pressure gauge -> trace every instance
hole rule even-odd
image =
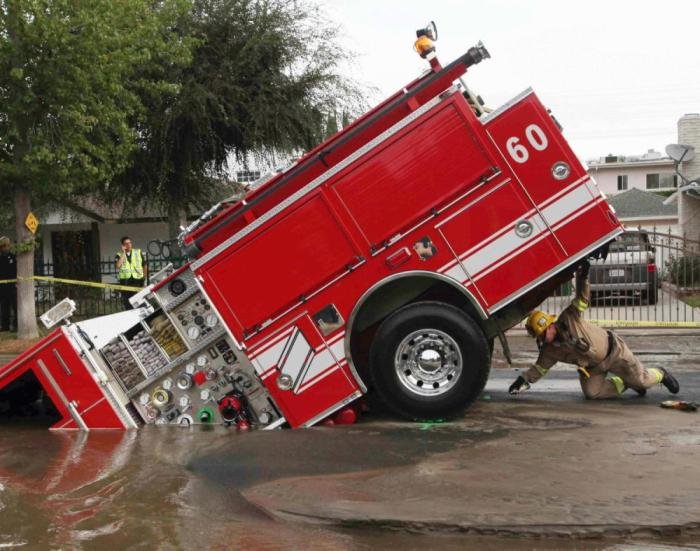
[[[139,403],[144,406],[148,404],[150,400],[150,397],[148,393],[142,393],[139,398]]]
[[[208,401],[211,395],[210,391],[208,389],[204,389],[200,391],[200,399],[203,401]]]
[[[188,363],[185,368],[185,372],[190,375],[194,374],[196,368],[194,363]]]
[[[187,330],[187,335],[190,340],[196,340],[200,335],[200,329],[196,326],[192,325],[194,326],[190,326]]]
[[[162,381],[161,385],[164,389],[168,390],[172,389],[173,385],[173,383],[172,379],[168,378],[167,378]]]
[[[205,322],[208,327],[212,327],[216,326],[218,322],[218,318],[215,314],[211,313],[206,316],[205,321]]]
[[[206,356],[205,355],[201,355],[197,358],[196,363],[197,361],[197,366],[202,367],[203,367],[207,364],[208,360]]]
[[[188,395],[182,395],[179,400],[179,404],[182,409],[187,408],[190,404],[190,399]]]

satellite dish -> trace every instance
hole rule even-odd
[[[670,144],[666,146],[665,150],[668,156],[675,161],[679,163],[693,160],[695,156],[695,151],[694,147],[690,145],[678,144]]]

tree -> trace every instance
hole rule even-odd
[[[225,178],[228,158],[233,155],[240,160],[253,156],[295,152],[315,146],[332,128],[330,116],[335,120],[335,113],[356,113],[364,103],[356,84],[340,75],[339,67],[349,56],[337,43],[338,31],[312,3],[293,0],[194,0],[192,10],[179,24],[180,32],[195,39],[191,65],[175,69],[172,79],[180,83],[177,93],[147,98],[150,114],[139,132],[139,146],[133,155],[133,166],[109,186],[108,198],[137,204],[146,201],[168,213],[172,231],[183,222],[188,207],[198,210],[212,202],[217,183]]]
[[[23,224],[33,201],[57,200],[77,190],[94,189],[105,184],[126,168],[138,138],[132,122],[145,114],[140,98],[175,90],[162,66],[176,66],[189,60],[189,43],[173,29],[175,22],[189,5],[181,0],[131,0],[127,2],[107,2],[96,0],[0,0],[0,189],[8,198],[13,196],[18,256],[18,338],[30,338],[37,335],[33,280],[33,237]]]

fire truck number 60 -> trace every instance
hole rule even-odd
[[[548,140],[542,129],[537,124],[531,124],[525,128],[525,136],[531,147],[537,151],[544,151],[548,146]],[[518,137],[512,136],[506,142],[506,147],[509,154],[515,162],[522,164],[528,161],[530,154],[528,150],[520,141]]]

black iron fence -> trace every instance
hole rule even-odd
[[[628,231],[617,241],[610,246],[607,259],[592,262],[590,274],[592,301],[586,317],[609,325],[674,326],[700,326],[700,242],[667,232],[637,229]],[[557,314],[570,303],[572,292],[545,299],[541,309]]]
[[[122,310],[120,291],[108,288],[98,288],[58,282],[37,280],[35,284],[35,298],[37,314],[39,315],[48,310],[61,300],[67,297],[75,300],[77,309],[73,319],[86,319],[92,317],[114,313]],[[89,264],[77,263],[66,265],[43,262],[35,264],[35,276],[47,276],[77,281],[87,281],[108,284],[118,284],[117,271],[113,259],[103,259],[98,262]],[[187,260],[183,257],[175,257],[166,259],[144,255],[144,260],[148,268],[148,274],[152,276],[170,263],[177,268]]]

